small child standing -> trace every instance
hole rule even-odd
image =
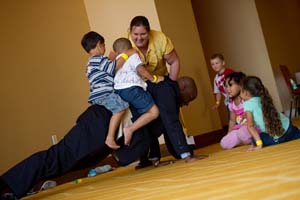
[[[106,145],[113,149],[118,149],[120,146],[116,144],[115,139],[115,133],[119,125],[125,110],[129,107],[128,103],[123,100],[119,95],[114,92],[114,83],[113,81],[115,73],[116,68],[120,68],[128,58],[128,55],[124,53],[116,60],[111,60],[106,56],[104,56],[105,50],[105,42],[103,37],[99,34],[95,32],[91,31],[84,35],[81,41],[81,45],[90,56],[87,66],[86,75],[89,81],[90,85],[90,90],[89,103],[101,105],[105,107],[113,113],[110,121],[108,133],[106,140]]]
[[[213,109],[218,109],[222,96],[222,94],[225,98],[224,102],[227,107],[229,100],[229,98],[224,87],[224,82],[227,75],[233,72],[235,72],[231,69],[226,67],[225,61],[223,55],[219,53],[218,53],[211,55],[210,63],[212,68],[217,74],[215,75],[214,82],[214,92],[216,100],[216,102],[214,106],[213,105]]]
[[[158,117],[159,113],[158,107],[154,103],[154,101],[150,93],[146,91],[147,84],[142,78],[142,77],[154,83],[158,83],[165,78],[162,76],[151,75],[146,69],[138,54],[136,53],[131,55],[121,68],[118,70],[114,79],[114,88],[117,94],[124,100],[134,107],[137,113],[141,114],[139,118],[131,125],[123,128],[124,138],[124,144],[129,145],[130,141],[135,130],[140,128],[153,120]],[[132,49],[132,45],[130,41],[126,38],[120,38],[115,41],[113,45],[113,49],[117,54],[122,55],[126,50]]]
[[[233,72],[226,77],[225,81],[225,85],[227,93],[230,99],[228,106],[230,113],[230,118],[228,128],[228,133],[221,140],[220,145],[225,149],[230,149],[241,144],[251,144],[251,134],[249,133],[243,107],[243,101],[240,96],[241,86],[242,81],[245,77],[245,74],[241,72]]]
[[[248,76],[243,80],[241,93],[241,97],[245,100],[244,105],[244,109],[247,119],[248,129],[251,134],[253,138],[252,141],[253,145],[248,151],[252,151],[263,148],[263,146],[267,146],[281,143],[300,138],[300,133],[299,129],[292,125],[291,121],[284,115],[276,110],[272,98],[260,79],[254,76]],[[258,132],[253,126],[256,126],[262,131]]]

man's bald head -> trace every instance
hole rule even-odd
[[[187,105],[197,97],[197,87],[193,78],[186,76],[181,76],[183,77],[179,77],[177,81],[179,85],[180,91],[180,102],[181,106]]]

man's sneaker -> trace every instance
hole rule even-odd
[[[57,184],[56,181],[48,180],[46,181],[42,184],[42,185],[40,189],[40,191],[46,190],[54,187],[58,185]]]
[[[43,182],[42,186],[41,183],[39,183],[32,188],[28,193],[27,191],[27,195],[32,195],[44,190],[45,190],[55,187],[57,185],[56,181],[48,180],[44,182]]]
[[[5,193],[1,195],[0,199],[3,200],[17,200],[17,197],[12,193]]]
[[[145,161],[140,161],[136,167],[135,168],[136,170],[151,166],[153,165],[153,162],[151,161],[147,160]]]

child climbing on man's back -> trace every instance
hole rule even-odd
[[[114,82],[113,82],[116,69],[120,68],[125,62],[128,58],[128,52],[131,54],[136,53],[133,51],[126,51],[127,54],[123,53],[118,59],[114,60],[110,60],[105,54],[105,40],[100,34],[96,32],[90,31],[84,35],[81,41],[81,44],[84,49],[90,56],[88,63],[86,67],[86,75],[89,81],[90,85],[90,94],[88,102],[92,104],[97,104],[105,107],[112,112],[112,116],[109,125],[108,133],[106,139],[105,144],[113,149],[118,149],[120,146],[116,144],[115,139],[115,133],[120,123],[121,119],[129,105],[119,95],[115,93],[114,88]]]
[[[159,112],[158,108],[155,104],[153,99],[150,93],[146,89],[147,85],[143,78],[150,81],[154,83],[158,83],[165,78],[162,76],[151,75],[147,70],[144,65],[137,53],[136,54],[131,55],[121,68],[117,72],[114,79],[114,88],[117,94],[140,114],[139,118],[135,120],[133,124],[129,126],[123,128],[124,137],[124,141],[125,145],[129,145],[131,139],[133,135],[134,131],[142,127],[150,122],[159,116]],[[120,55],[125,52],[133,48],[131,42],[126,38],[118,38],[113,44],[113,48],[116,53]]]

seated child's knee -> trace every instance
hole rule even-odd
[[[220,142],[221,147],[224,149],[230,149],[234,147],[229,139],[225,137],[223,137]]]

